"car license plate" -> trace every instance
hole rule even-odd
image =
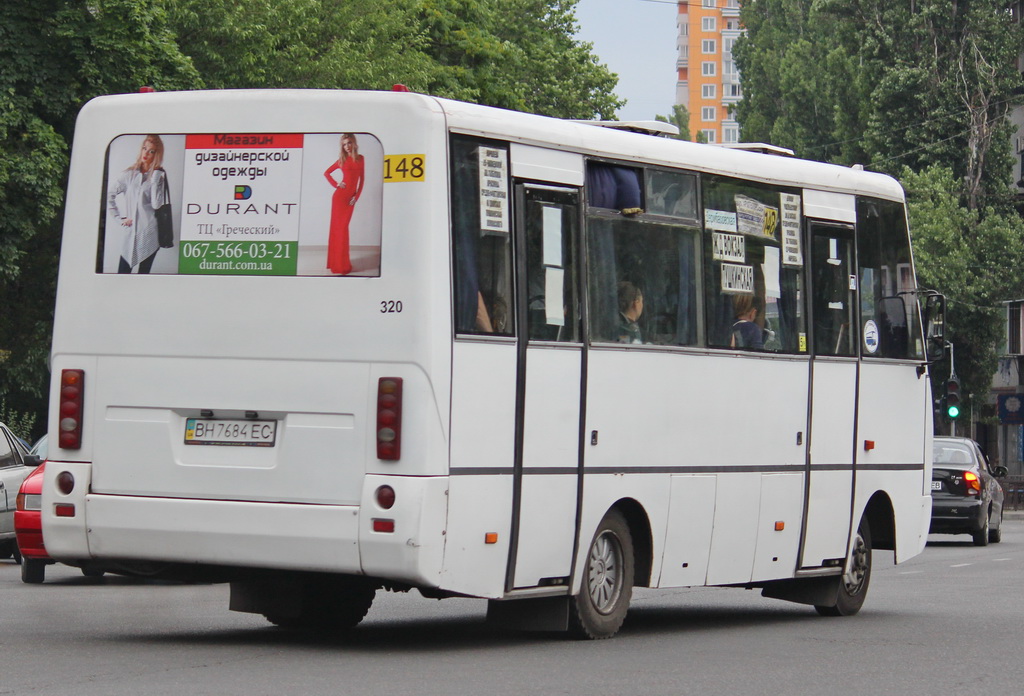
[[[931,489],[934,491],[940,491],[944,488],[941,480],[933,480],[931,483]]]
[[[277,421],[271,420],[222,419],[187,418],[186,423],[184,441],[186,445],[217,445],[271,447],[275,446]]]

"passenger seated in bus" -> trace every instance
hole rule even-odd
[[[756,323],[756,319],[763,306],[762,300],[754,295],[738,295],[734,301],[734,305],[736,321],[733,325],[730,346],[736,348],[764,349],[764,333],[762,327]]]
[[[479,292],[478,303],[477,329],[489,333],[505,334],[508,321],[508,308],[504,297],[489,290]]]
[[[617,331],[617,341],[621,343],[639,344],[643,342],[638,321],[643,311],[643,294],[634,284],[628,281],[623,281],[618,284],[619,325]]]

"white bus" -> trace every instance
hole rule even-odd
[[[872,548],[894,550],[897,563],[922,551],[929,525],[932,409],[927,370],[929,346],[940,344],[941,297],[919,304],[901,187],[889,177],[850,168],[699,144],[395,91],[234,91],[123,95],[97,98],[80,112],[72,155],[53,338],[50,431],[53,437],[43,496],[43,527],[48,552],[66,564],[101,563],[114,572],[231,583],[230,609],[259,613],[281,626],[353,626],[365,615],[378,588],[489,599],[488,618],[507,625],[565,630],[596,639],[618,631],[634,587],[739,586],[843,616],[859,611],[869,584]]]

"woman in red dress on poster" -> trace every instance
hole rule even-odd
[[[353,271],[350,257],[349,226],[355,204],[361,194],[364,181],[364,159],[358,152],[358,147],[355,135],[351,133],[346,133],[341,136],[340,147],[340,157],[323,173],[335,190],[332,199],[332,207],[327,256],[327,267],[332,273],[345,275]],[[340,168],[343,177],[340,183],[331,175]]]

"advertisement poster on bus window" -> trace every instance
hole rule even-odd
[[[212,133],[196,134],[123,135],[114,139],[108,148],[101,231],[100,273],[375,277],[380,275],[382,195],[384,152],[379,140],[367,133]]]

